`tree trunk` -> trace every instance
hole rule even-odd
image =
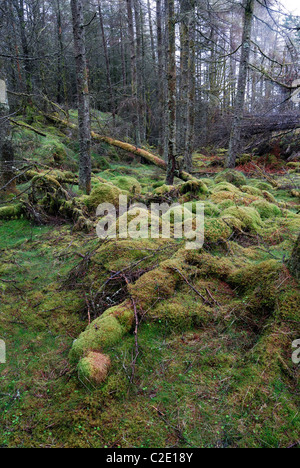
[[[245,10],[244,25],[242,43],[242,49],[237,91],[235,102],[234,118],[231,131],[228,158],[226,164],[228,168],[234,168],[238,154],[241,134],[241,124],[244,111],[247,77],[251,47],[251,35],[254,13],[255,0],[245,0],[244,5]]]
[[[156,61],[155,45],[154,40],[153,29],[152,18],[151,9],[150,0],[147,0],[148,17],[149,23],[149,30],[150,36],[151,50],[153,63],[157,62]]]
[[[8,101],[7,103],[6,86],[5,81],[0,80],[0,191],[3,193],[10,193],[16,191],[16,181],[12,179],[14,179],[14,154],[12,144],[10,138],[10,125],[8,116],[9,112]]]
[[[137,146],[141,146],[141,141],[140,128],[138,106],[138,101],[137,78],[137,62],[135,41],[134,32],[133,19],[133,15],[132,0],[126,0],[127,7],[128,27],[128,34],[130,43],[131,65],[131,88],[133,104],[134,109],[133,114],[133,125],[135,133],[135,139]]]
[[[175,4],[174,0],[166,0],[168,7],[168,101],[169,121],[168,126],[169,130],[168,153],[168,165],[166,181],[166,185],[173,185],[176,168],[176,64],[175,19]]]
[[[106,68],[106,77],[108,89],[110,97],[110,106],[112,113],[113,117],[113,121],[115,121],[115,106],[113,90],[112,85],[111,75],[110,68],[110,64],[108,52],[106,39],[104,25],[102,10],[100,0],[98,0],[98,8],[100,27],[101,31],[102,41],[104,53]]]
[[[192,156],[194,149],[194,140],[195,118],[195,18],[194,3],[192,6],[193,10],[190,12],[189,27],[188,26],[189,43],[188,75],[187,77],[188,81],[188,93],[187,97],[186,118],[186,134],[185,139],[184,162],[184,166],[186,171],[191,172],[192,166]]]
[[[90,113],[90,104],[88,80],[88,73],[86,57],[83,8],[82,0],[71,0],[74,39],[76,59],[76,72],[77,82],[78,104],[79,141],[80,145],[79,183],[79,188],[89,194],[91,190],[91,136]]]
[[[162,20],[162,7],[161,0],[156,0],[156,16],[157,38],[157,46],[158,68],[158,84],[157,88],[158,100],[158,120],[157,124],[158,130],[158,150],[160,155],[162,156],[164,151],[165,131],[166,126],[164,124],[164,84],[164,70],[163,47],[163,43]]]
[[[25,13],[24,0],[14,0],[13,2],[15,9],[17,13],[19,24],[19,29],[23,54],[25,58],[24,62],[24,66],[26,82],[26,91],[27,95],[32,95],[32,62],[29,58],[30,56],[30,52],[29,45],[27,37],[26,30]],[[31,99],[29,96],[27,103],[31,104]]]
[[[297,240],[291,257],[288,263],[288,266],[293,276],[298,280],[300,280],[300,232]]]

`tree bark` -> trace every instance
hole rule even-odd
[[[101,31],[102,41],[104,53],[106,68],[106,77],[108,89],[110,97],[110,104],[114,122],[115,120],[115,106],[113,90],[112,85],[111,75],[110,68],[110,64],[108,52],[106,39],[104,26],[103,15],[100,0],[98,0],[98,8],[100,27]]]
[[[166,180],[166,185],[173,185],[176,168],[176,45],[175,38],[176,40],[175,31],[175,4],[174,0],[166,0],[168,8],[168,105],[169,119],[168,126],[169,130],[168,149],[168,166]]]
[[[188,90],[186,112],[186,132],[185,139],[184,162],[184,169],[191,173],[193,163],[192,158],[194,147],[195,113],[195,44],[195,6],[193,2],[192,6],[192,10],[189,15],[190,16],[188,29],[189,43],[188,70],[187,78],[188,80]]]
[[[235,167],[239,149],[239,145],[241,134],[241,124],[244,111],[247,77],[251,47],[251,36],[254,13],[255,0],[244,0],[244,6],[245,10],[244,21],[241,58],[239,73],[237,92],[235,102],[234,118],[231,131],[228,158],[226,164],[227,168],[233,168]]]
[[[90,113],[90,104],[88,80],[88,73],[86,57],[83,8],[82,0],[71,0],[74,39],[76,60],[76,74],[77,82],[78,104],[78,115],[79,133],[80,153],[79,176],[79,188],[89,194],[91,190],[91,136]]]
[[[1,192],[8,193],[14,192],[16,189],[16,182],[14,178],[15,173],[14,168],[14,153],[13,148],[10,137],[10,124],[8,116],[9,110],[6,93],[6,85],[4,80],[0,80],[0,188]]]

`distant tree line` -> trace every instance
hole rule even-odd
[[[58,103],[67,113],[70,108],[78,107],[80,111],[79,120],[82,163],[85,167],[81,179],[88,192],[90,137],[89,111],[94,109],[111,114],[110,132],[129,138],[139,147],[146,143],[156,146],[160,154],[168,163],[167,182],[171,183],[178,168],[191,169],[193,151],[196,147],[213,144],[217,128],[228,129],[229,155],[227,165],[233,168],[239,149],[243,115],[269,115],[298,111],[300,106],[289,101],[293,81],[299,77],[299,39],[300,19],[284,13],[279,3],[271,0],[225,0],[219,1],[203,0],[0,0],[0,68],[7,81],[12,112],[27,112],[29,119],[32,105],[48,106],[49,102]],[[117,129],[119,117],[127,124]]]

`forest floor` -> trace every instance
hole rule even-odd
[[[10,211],[0,213],[0,338],[6,342],[7,363],[0,366],[0,447],[168,448],[172,447],[255,448],[297,447],[299,443],[299,366],[292,362],[292,342],[300,337],[299,316],[300,285],[291,276],[285,262],[290,255],[300,229],[299,164],[288,165],[269,155],[259,162],[280,185],[276,188],[250,168],[246,154],[240,164],[244,172],[227,173],[222,171],[223,149],[194,154],[194,174],[203,178],[197,185],[178,181],[172,189],[164,185],[164,172],[156,167],[143,164],[132,156],[99,144],[93,148],[93,191],[91,197],[82,196],[74,180],[60,183],[70,196],[79,196],[86,217],[93,218],[92,208],[100,193],[107,186],[120,189],[146,204],[153,200],[174,202],[203,201],[205,208],[205,244],[201,251],[187,251],[180,240],[99,240],[94,229],[74,229],[74,223],[42,197],[43,209],[48,216],[46,225],[38,225],[28,219],[28,212]],[[77,169],[78,147],[74,137],[38,120],[33,125],[48,134],[44,138],[20,127],[14,134],[18,157],[48,166],[36,166],[35,170],[56,180],[73,178]],[[70,350],[80,342],[84,349],[90,347],[85,329],[95,323],[102,328],[104,314],[114,314],[126,305],[129,314],[122,316],[122,333],[116,338],[105,337],[100,350],[110,357],[112,363],[107,377],[100,386],[78,369],[77,362],[70,359]],[[16,187],[25,201],[32,188],[32,180],[29,176]],[[138,305],[140,320],[136,343],[134,317],[132,305]],[[19,203],[11,194],[2,204]]]

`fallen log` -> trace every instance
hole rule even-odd
[[[19,126],[31,131],[34,132],[40,136],[47,137],[47,134],[46,134],[35,128],[30,125],[27,124],[23,122],[14,120],[15,119],[10,118],[9,121],[13,124],[17,126]]]
[[[137,147],[131,144],[127,143],[105,136],[99,134],[93,131],[92,130],[91,135],[93,140],[107,143],[112,146],[119,148],[127,152],[129,152],[141,157],[160,168],[166,171],[167,169],[167,163],[163,160],[157,156],[143,149]],[[78,126],[60,118],[56,116],[50,115],[45,115],[46,118],[55,123],[77,131],[78,130]],[[178,178],[184,181],[195,180],[195,177],[188,173],[184,171],[178,170],[175,174]]]

